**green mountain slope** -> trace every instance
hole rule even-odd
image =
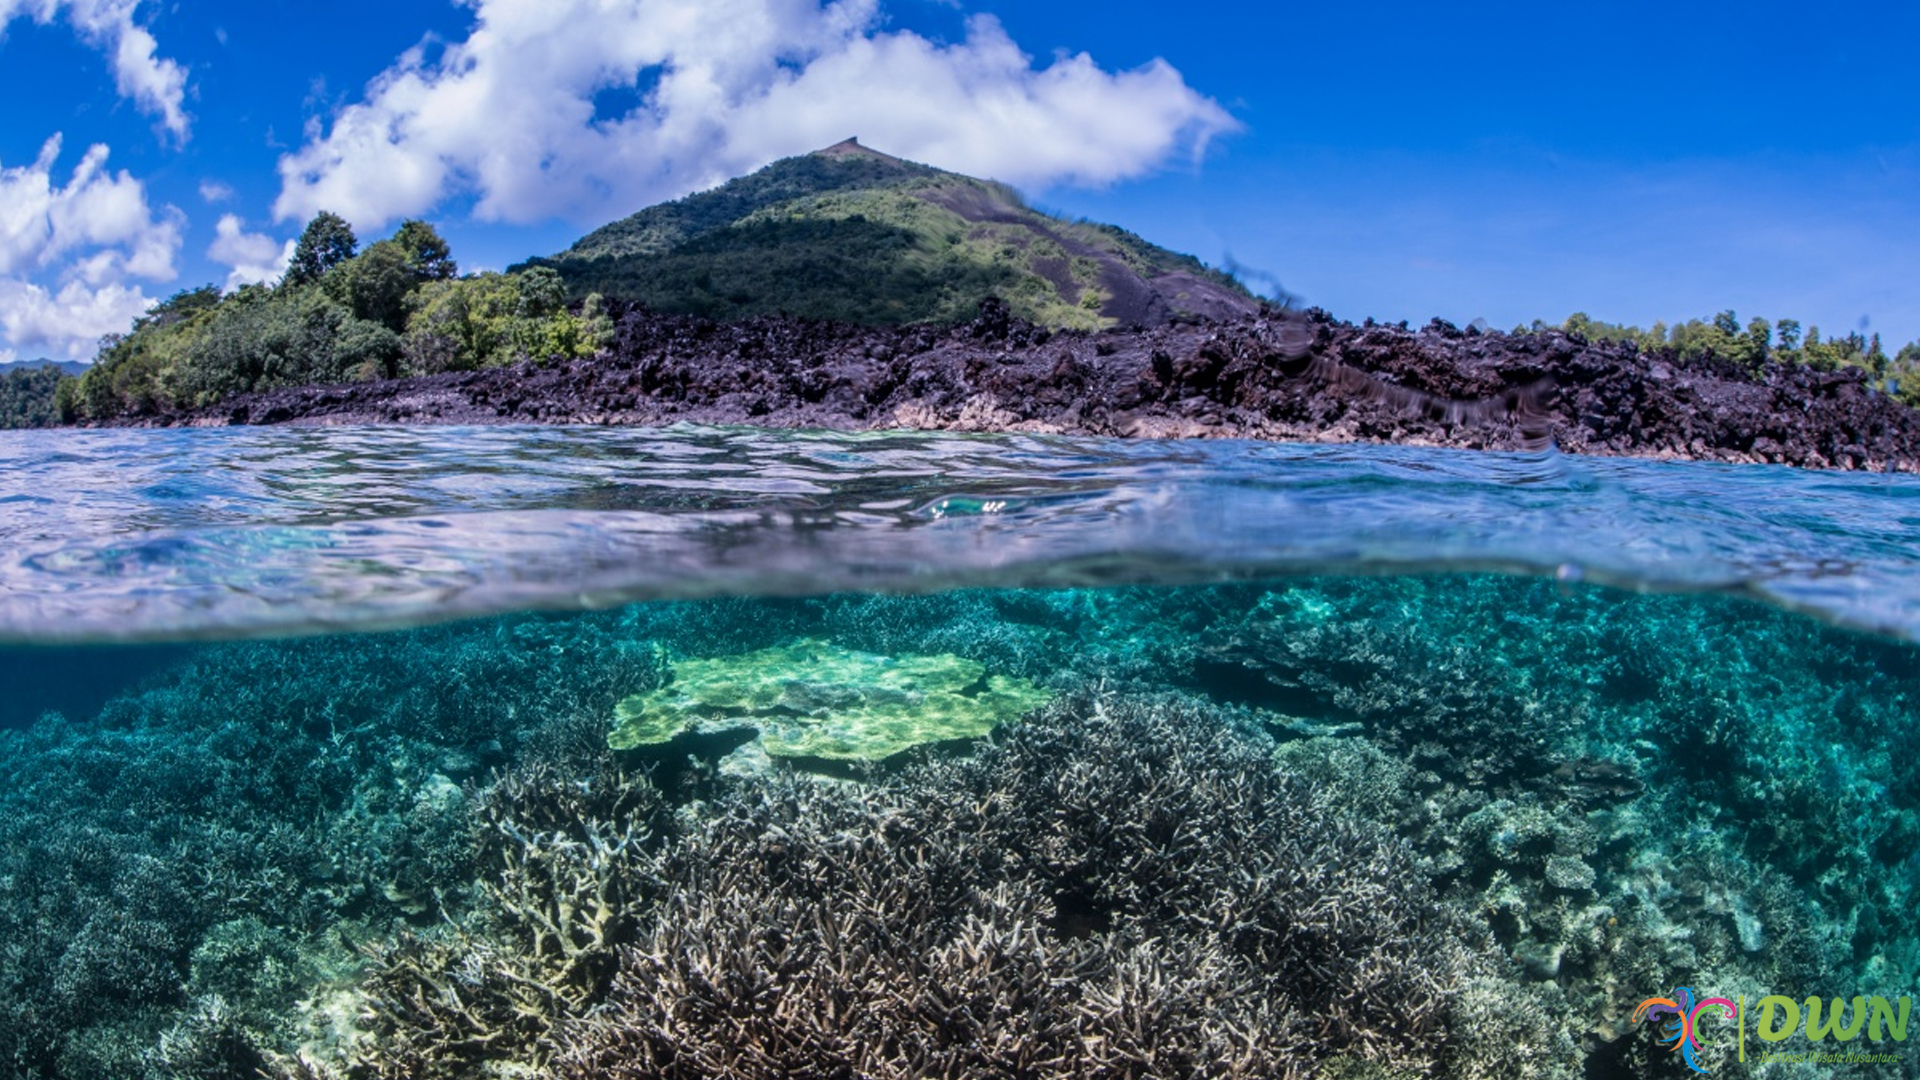
[[[33,371],[45,368],[54,368],[64,374],[78,376],[88,368],[86,363],[71,360],[60,361],[44,359],[22,360],[0,363],[0,376],[4,376],[16,371]]]
[[[559,271],[575,297],[593,292],[722,319],[777,313],[877,324],[965,320],[989,294],[1001,296],[1022,317],[1053,327],[1097,328],[1117,324],[1155,325],[1186,315],[1228,316],[1252,310],[1259,304],[1239,283],[1192,258],[1162,249],[1116,227],[1061,220],[1028,208],[1011,188],[883,155],[850,140],[825,150],[780,161],[715,189],[649,208],[595,231],[555,257],[531,262]]]

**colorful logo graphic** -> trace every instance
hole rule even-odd
[[[1690,987],[1678,987],[1667,997],[1648,998],[1640,1004],[1632,1015],[1635,1022],[1645,1019],[1662,1023],[1660,1041],[1673,1041],[1669,1049],[1680,1052],[1686,1064],[1694,1072],[1705,1074],[1707,1070],[1699,1064],[1698,1019],[1707,1009],[1718,1007],[1726,1019],[1738,1019],[1739,1012],[1734,1003],[1724,998],[1713,998],[1697,1001]]]
[[[1913,1001],[1909,995],[1890,1000],[1882,996],[1854,995],[1851,999],[1808,996],[1803,1003],[1776,993],[1760,997],[1751,1013],[1757,1022],[1755,1033],[1763,1047],[1774,1047],[1799,1033],[1813,1046],[1805,1051],[1764,1050],[1761,1063],[1868,1064],[1895,1064],[1901,1060],[1897,1054],[1879,1052],[1879,1048],[1846,1046],[1862,1035],[1870,1043],[1907,1041]],[[1646,998],[1633,1013],[1634,1022],[1646,1019],[1658,1025],[1655,1038],[1680,1054],[1691,1071],[1706,1074],[1700,1062],[1699,1022],[1717,1006],[1723,1019],[1734,1021],[1737,1061],[1746,1062],[1748,1017],[1745,994],[1732,1001],[1722,998],[1699,999],[1689,987],[1676,987],[1669,997]],[[1829,1039],[1840,1045],[1829,1049],[1824,1045]]]

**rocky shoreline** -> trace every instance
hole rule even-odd
[[[1422,328],[1339,322],[1318,310],[1102,332],[1051,332],[1020,322],[991,301],[974,321],[949,327],[866,328],[770,317],[729,324],[635,309],[620,314],[616,341],[597,358],[346,385],[284,389],[243,395],[204,409],[127,419],[136,426],[259,424],[551,424],[660,425],[678,422],[863,430],[889,428],[1030,432],[1151,438],[1212,437],[1311,442],[1373,442],[1483,449],[1557,448],[1575,453],[1889,471],[1920,471],[1920,414],[1871,388],[1863,373],[1770,364],[1757,373],[1714,358],[1690,361],[1554,332],[1512,334],[1457,328],[1438,320]]]

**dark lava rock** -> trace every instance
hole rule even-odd
[[[1920,471],[1920,415],[1869,387],[1862,373],[1773,365],[1755,373],[1712,358],[1691,361],[1561,334],[1464,331],[1437,320],[1423,328],[1342,323],[1317,310],[1098,332],[1052,332],[1024,323],[990,300],[972,323],[875,329],[772,317],[727,324],[636,309],[621,314],[616,345],[595,360],[541,363],[389,381],[256,392],[206,408],[133,421],[142,425],[305,424],[554,424],[655,425],[677,422],[864,430],[882,428],[1041,432],[1151,438],[1228,437],[1310,442],[1380,442],[1487,449],[1558,447],[1568,452],[1849,469]]]

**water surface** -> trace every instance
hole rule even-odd
[[[643,599],[1004,586],[1201,582],[1304,574],[1482,570],[1556,575],[1637,589],[1729,591],[1759,597],[1850,626],[1910,637],[1920,633],[1920,478],[1721,465],[1384,447],[900,433],[847,434],[685,427],[650,429],[384,427],[8,433],[1,437],[0,635],[18,641],[139,640],[393,626],[508,609],[596,607]]]
[[[1920,998],[1920,479],[1777,469],[1379,447],[713,429],[265,429],[0,434],[0,1074],[39,1080],[661,1075],[756,1077],[982,1075],[1621,1079],[1684,1074],[1634,1008],[1683,987],[1740,1002]],[[1756,1077],[1920,1078],[1904,1037],[1847,1043],[1887,1060],[1753,1070]],[[614,737],[649,702],[670,701],[690,725]],[[1701,1063],[1740,1076],[1731,1026],[1713,1020]],[[997,699],[1028,703],[965,731],[949,722]],[[876,760],[788,753],[923,744]],[[941,672],[940,697],[894,676]]]

